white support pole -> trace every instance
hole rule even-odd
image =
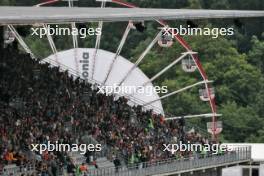
[[[120,80],[119,86],[126,80],[131,73],[139,64],[144,58],[147,54],[152,48],[158,40],[160,36],[162,31],[160,31],[153,40],[144,51],[140,56],[138,59],[131,68],[126,74],[121,81]]]
[[[74,48],[78,48],[78,40],[77,35],[72,35],[73,42],[73,46]],[[76,27],[76,23],[74,22],[70,24],[72,25],[71,26],[72,30],[74,29],[78,29]]]
[[[209,118],[214,116],[218,116],[219,117],[223,115],[221,114],[217,114],[207,113],[209,114],[205,114],[191,115],[179,116],[166,118],[163,120],[167,121],[172,120],[177,120],[182,118],[186,119],[191,118],[203,117],[201,118],[205,117],[203,118]]]
[[[20,36],[16,30],[12,25],[8,25],[8,27],[10,30],[11,31],[12,31],[15,37],[26,52],[26,53],[30,54],[31,58],[36,59],[35,55],[33,53],[24,41],[22,37]]]
[[[77,35],[72,35],[73,42],[73,46],[74,48],[78,48],[78,40]],[[68,0],[68,4],[71,9],[73,6],[73,0]],[[74,22],[72,22],[71,25],[72,30],[75,29],[76,29],[76,23]]]
[[[45,5],[54,3],[59,1],[61,0],[51,0],[41,3],[38,4],[34,6],[37,7]]]
[[[52,50],[56,60],[57,64],[59,65],[57,53],[57,50],[55,44],[51,35],[50,36],[48,32],[46,35],[50,46]],[[46,31],[48,31],[48,27],[47,24],[43,24],[43,29],[44,27]]]
[[[103,82],[103,86],[105,84],[113,68],[114,64],[116,60],[120,54],[127,38],[132,26],[132,22],[129,22],[125,31],[118,47],[116,51],[116,53],[113,59],[111,64],[110,65],[109,69]]]
[[[35,55],[33,53],[24,41],[22,37],[20,36],[16,30],[13,25],[8,25],[8,27],[10,30],[11,31],[12,31],[19,43],[25,51],[25,52],[30,54],[31,58],[36,59]],[[45,2],[35,5],[35,7],[38,7],[44,5],[49,4],[60,1],[58,0],[52,0]],[[52,48],[53,48],[52,44],[51,47]]]
[[[252,171],[253,167],[252,166],[252,162],[250,160],[249,172],[249,176],[252,176],[252,173],[253,169]]]
[[[78,54],[78,39],[77,35],[72,35],[73,44],[74,52],[75,65],[77,74],[79,75],[79,65],[77,56]],[[69,9],[70,8],[72,8],[74,6],[73,1],[74,0],[68,0]],[[73,22],[72,21],[71,26],[72,31],[75,30],[76,30],[76,24],[77,23]]]
[[[91,79],[93,79],[94,75],[96,60],[98,50],[100,46],[101,38],[101,34],[99,35],[97,35],[96,39],[95,50],[93,56],[92,64],[92,68]],[[102,30],[103,26],[103,21],[99,21],[98,24],[98,28]],[[105,0],[104,2],[103,0],[101,3],[101,8],[104,8],[106,4]]]
[[[157,99],[144,104],[143,106],[146,106],[155,102],[171,96],[179,93],[191,88],[201,84],[212,82],[213,81],[204,80],[206,81],[201,81],[196,83],[189,86],[187,86],[183,88],[170,93],[163,96]]]
[[[47,38],[50,46],[52,50],[55,57],[55,58],[57,65],[59,65],[57,53],[57,50],[55,44],[51,35],[48,34],[50,33],[46,33]],[[49,1],[35,5],[35,7],[39,7],[43,5],[49,4],[59,1],[57,0],[51,0]],[[47,24],[44,24],[42,25],[44,29],[45,28],[46,31],[48,31],[48,27]]]

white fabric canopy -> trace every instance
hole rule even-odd
[[[96,83],[101,85],[104,81],[109,70],[115,55],[114,53],[100,49],[98,49],[97,56],[94,63],[93,57],[95,50],[94,48],[79,48],[75,49],[71,49],[64,51],[59,52],[55,55],[51,55],[42,60],[56,66],[60,65],[61,70],[69,70],[69,73],[75,76],[78,75],[82,78],[85,79],[83,75],[84,72],[88,72],[84,69],[83,60],[84,60],[83,55],[85,53],[89,53],[89,69],[88,71],[89,75],[89,83]],[[129,61],[123,57],[119,55],[114,63],[113,67],[105,84],[105,86],[109,86],[118,85],[123,78],[127,74],[128,70],[132,68],[134,64]],[[118,94],[117,96],[125,96],[129,98],[129,105],[142,105],[148,102],[150,102],[159,98],[159,96],[154,90],[152,83],[149,83],[145,86],[152,90],[152,94],[148,93],[150,92],[145,93],[135,92],[129,95],[127,92]],[[150,79],[138,68],[135,68],[123,83],[120,87],[136,87],[141,86]],[[154,112],[164,114],[163,108],[161,102],[162,101],[157,101],[144,108],[154,110]],[[94,71],[93,80],[91,77],[93,68],[94,66]]]

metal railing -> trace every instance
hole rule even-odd
[[[35,165],[33,164],[25,166],[17,166],[14,164],[10,164],[12,165],[8,165],[4,167],[2,171],[0,171],[0,175],[3,176],[8,176],[12,175],[17,176],[22,174],[26,175],[27,174],[31,174],[35,172]]]
[[[196,159],[192,158],[178,159],[170,159],[154,162],[139,163],[129,167],[112,167],[99,169],[89,170],[89,174],[93,176],[141,176],[154,175],[161,174],[193,171],[198,170],[215,167],[224,166],[231,164],[238,164],[243,162],[247,162],[251,160],[251,146],[245,146],[239,147],[234,149],[230,152],[220,155],[213,155],[205,157],[196,158]],[[29,165],[25,167],[19,167],[15,165],[6,165],[0,175],[6,176],[11,174],[16,175],[25,174],[29,174],[34,173],[35,169],[34,165]]]
[[[156,162],[152,162],[142,163],[126,168],[125,167],[119,168],[114,168],[116,167],[98,169],[94,170],[90,170],[90,175],[97,176],[143,176],[161,174],[171,173],[175,173],[185,171],[199,170],[202,168],[207,168],[214,167],[231,164],[235,164],[248,161],[251,159],[251,149],[249,145],[245,147],[241,147],[234,149],[230,152],[220,155],[215,155],[194,159],[170,159]]]

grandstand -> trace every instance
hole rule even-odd
[[[223,168],[241,165],[252,165],[251,147],[247,145],[234,147],[232,151],[215,153],[201,151],[178,151],[174,153],[163,150],[163,144],[183,142],[188,142],[202,145],[219,143],[216,135],[220,133],[216,119],[217,115],[214,99],[214,91],[199,61],[198,56],[180,36],[176,36],[176,40],[180,42],[187,51],[180,57],[153,77],[149,78],[137,67],[155,43],[168,48],[171,40],[163,39],[159,33],[134,64],[121,57],[120,53],[125,42],[130,29],[138,27],[131,21],[156,19],[158,23],[167,26],[163,19],[216,18],[249,17],[264,17],[264,12],[236,11],[213,11],[208,14],[206,10],[201,12],[184,10],[180,11],[175,10],[131,8],[127,13],[122,9],[104,9],[106,1],[103,1],[100,10],[93,8],[71,8],[51,7],[47,8],[35,7],[0,7],[0,55],[0,129],[2,136],[0,140],[0,175],[48,175],[52,176],[63,175],[75,175],[107,176],[118,175],[122,176],[173,175],[211,175],[220,176]],[[79,48],[77,39],[73,36],[73,49],[65,51],[58,52],[51,36],[46,35],[53,52],[48,58],[38,58],[30,49],[16,30],[16,25],[43,23],[62,23],[71,23],[73,28],[77,22],[99,21],[99,28],[106,21],[129,21],[127,29],[124,34],[116,53],[111,53],[99,49],[101,40],[100,35],[97,36],[95,49]],[[186,72],[192,72],[198,70],[203,80],[195,84],[160,97],[156,94],[150,97],[146,95],[108,95],[99,92],[99,85],[113,85],[115,81],[119,80],[119,84],[126,83],[130,85],[151,85],[154,80],[181,60],[183,68]],[[163,109],[161,100],[198,85],[203,85],[205,89],[200,89],[200,96],[203,101],[208,101],[212,112],[204,114],[183,117],[167,116]],[[32,144],[40,144],[55,143],[58,142],[71,145],[91,144],[103,146],[100,151],[87,151],[83,154],[73,151],[50,151],[46,150],[42,153],[32,151]],[[185,122],[184,118],[200,117],[202,116],[212,117],[212,122],[209,130],[212,136],[200,129],[191,129]],[[79,58],[85,51],[91,54],[89,75],[92,75],[87,82],[80,74],[81,70],[76,64],[83,58]],[[117,68],[124,67],[126,72],[122,73],[112,68],[115,62]],[[105,57],[115,58],[104,63],[104,67],[99,67]],[[112,2],[130,7],[136,6],[114,0]],[[18,48],[19,43],[26,53],[21,52]],[[25,15],[16,13],[19,8]],[[58,1],[46,1],[50,4]],[[4,36],[8,30],[8,38]],[[55,13],[48,13],[50,9]],[[72,7],[70,0],[68,5]],[[91,13],[85,13],[88,9]],[[188,11],[189,16],[185,17]],[[59,19],[56,13],[60,14]],[[70,18],[68,14],[73,14]]]
[[[25,156],[24,151],[29,155],[29,147],[31,143],[45,143],[49,140],[55,143],[61,139],[65,142],[70,144],[79,142],[82,143],[85,134],[90,135],[96,140],[101,143],[105,143],[111,150],[110,155],[121,155],[122,159],[130,164],[167,159],[173,157],[168,153],[162,152],[162,143],[171,139],[176,136],[183,139],[187,138],[195,142],[201,142],[206,140],[194,134],[190,136],[185,136],[179,132],[180,125],[172,121],[163,122],[163,116],[154,114],[150,111],[142,111],[139,106],[132,107],[128,106],[126,98],[120,98],[115,101],[113,96],[108,96],[100,94],[96,94],[98,90],[92,90],[90,84],[78,79],[74,80],[73,77],[68,77],[68,72],[60,72],[58,67],[50,68],[48,63],[41,64],[37,61],[30,58],[29,55],[19,54],[12,48],[7,48],[2,50],[1,71],[5,73],[1,77],[1,96],[4,100],[1,105],[2,115],[2,133],[7,138],[3,146],[8,150],[5,156],[8,163],[15,163],[23,165],[29,162],[28,157],[34,160],[39,156]],[[63,154],[57,153],[50,156],[55,155],[62,162],[69,162],[66,157],[60,158]],[[137,122],[132,125],[130,123],[130,119],[134,114]],[[8,157],[12,155],[16,158],[22,158],[18,161]],[[131,161],[132,156],[136,155],[136,161]],[[180,157],[188,156],[188,154],[181,153]],[[149,121],[153,121],[153,126],[149,126]],[[12,149],[14,145],[18,148],[16,150]],[[7,151],[2,151],[2,155]],[[141,145],[133,145],[133,143]]]

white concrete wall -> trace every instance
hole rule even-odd
[[[235,166],[233,167],[223,168],[222,171],[222,176],[242,176],[242,167],[240,166]]]
[[[264,164],[261,164],[260,167],[259,172],[259,176],[264,176]]]
[[[251,158],[254,159],[252,160],[257,162],[264,161],[264,143],[224,143],[227,145],[232,148],[232,147],[245,146],[251,146],[252,151]]]

